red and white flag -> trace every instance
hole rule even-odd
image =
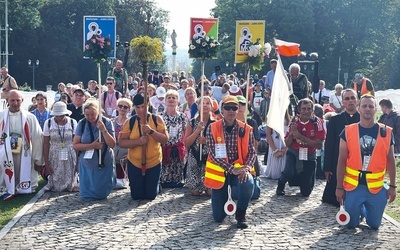
[[[275,45],[278,52],[281,56],[290,57],[299,55],[301,52],[299,48],[300,46],[300,44],[291,42],[287,42],[282,40],[277,39],[273,39],[275,40]]]
[[[284,132],[284,122],[285,114],[290,102],[289,99],[290,94],[289,89],[290,89],[289,85],[289,81],[287,76],[284,70],[280,56],[278,54],[278,60],[273,82],[273,86],[272,90],[269,110],[267,116],[267,126],[274,130],[279,134],[282,139],[285,135]]]

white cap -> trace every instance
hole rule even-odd
[[[166,91],[164,87],[158,87],[156,90],[156,94],[158,98],[165,98]]]

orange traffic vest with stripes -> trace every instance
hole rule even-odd
[[[218,165],[213,162],[209,155],[206,163],[204,183],[205,186],[214,189],[218,189],[222,188],[225,182],[226,177],[224,168]],[[238,159],[234,161],[233,165],[238,168],[243,166],[245,164],[248,153],[249,139],[250,131],[252,131],[252,127],[242,122],[237,120],[239,127],[245,127],[245,133],[243,137],[238,136]],[[214,139],[215,143],[221,144],[225,144],[224,134],[222,120],[219,120],[210,124],[211,128],[211,133]],[[251,172],[254,176],[254,167]],[[228,161],[227,157],[226,159],[227,163]]]
[[[367,82],[366,84],[367,78],[364,77],[362,82],[361,87],[360,96],[363,96],[364,94],[368,94],[372,93],[367,89]],[[353,87],[356,92],[357,92],[357,83],[354,83]]]
[[[387,156],[390,146],[392,129],[390,127],[386,127],[387,132],[385,137],[382,137],[380,131],[385,125],[379,123],[379,130],[374,148],[367,168],[366,179],[368,189],[373,194],[378,193],[382,188],[384,184],[384,177],[386,172]],[[348,154],[343,184],[344,189],[347,191],[352,191],[359,185],[359,175],[363,165],[359,138],[359,122],[346,127],[345,133],[347,142]]]

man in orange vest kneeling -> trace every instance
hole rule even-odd
[[[344,205],[345,210],[350,214],[350,220],[346,227],[351,228],[356,227],[365,216],[367,224],[373,229],[378,229],[381,223],[387,200],[392,203],[396,196],[396,171],[394,155],[394,138],[391,128],[379,123],[375,123],[375,115],[377,111],[377,104],[373,95],[365,95],[361,97],[359,104],[360,122],[352,124],[347,126],[340,135],[339,157],[337,167],[337,179],[336,196],[339,203]],[[389,177],[389,181],[388,190],[384,185],[384,178],[387,170]]]
[[[209,151],[209,155],[206,164],[206,170],[204,182],[205,186],[212,188],[211,200],[213,217],[216,222],[222,222],[227,215],[224,209],[224,206],[228,199],[228,185],[238,187],[238,196],[237,207],[235,215],[237,222],[237,227],[243,229],[249,227],[246,223],[246,210],[251,199],[254,187],[254,180],[251,174],[252,167],[257,157],[254,145],[254,137],[252,127],[236,119],[239,105],[236,97],[232,96],[227,96],[222,99],[222,111],[223,119],[217,121],[211,124],[207,130],[206,135],[206,140]]]

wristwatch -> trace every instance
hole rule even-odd
[[[388,184],[390,185],[387,185],[391,188],[392,188],[396,189],[397,187],[397,185]]]

